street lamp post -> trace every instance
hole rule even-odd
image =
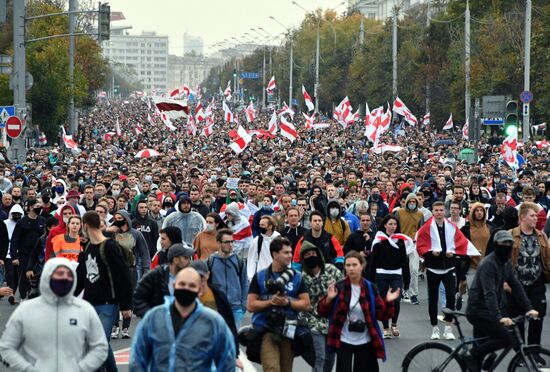
[[[292,30],[279,21],[275,18],[275,17],[271,16],[269,17],[287,30],[289,37],[290,41],[290,45],[289,78],[289,103],[290,107],[292,107],[292,103],[293,87],[292,89],[293,81],[293,49]]]

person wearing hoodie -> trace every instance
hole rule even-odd
[[[276,231],[277,223],[273,216],[263,216],[260,221],[260,234],[253,239],[248,250],[247,267],[247,272],[248,280],[250,281],[256,273],[268,267],[272,263],[272,259],[269,248],[272,240],[280,236],[280,233]]]
[[[346,222],[342,216],[342,209],[338,200],[339,199],[330,199],[327,204],[326,214],[327,216],[324,223],[324,230],[333,236],[337,239],[341,246],[343,246],[351,233],[349,224]]]
[[[342,247],[336,238],[323,229],[323,215],[318,211],[313,211],[310,216],[310,221],[311,229],[305,233],[303,237],[298,242],[294,251],[292,264],[292,268],[296,270],[301,270],[300,256],[301,246],[305,241],[309,241],[319,248],[325,261],[333,264],[341,270],[343,269],[344,256]]]
[[[419,205],[418,199],[414,193],[409,193],[405,200],[405,207],[397,209],[394,214],[398,220],[402,233],[414,240],[416,239],[416,233],[424,223],[424,214],[418,209]],[[411,304],[419,305],[418,296],[418,279],[420,267],[420,262],[418,254],[416,250],[414,250],[408,254],[410,277],[410,282],[408,290],[404,294],[404,298],[410,299]]]
[[[8,243],[6,247],[6,251],[2,253],[1,259],[4,261],[5,267],[5,277],[7,285],[12,289],[14,294],[18,288],[19,268],[17,265],[13,265],[10,254],[11,248],[11,240],[16,226],[21,219],[24,213],[22,208],[19,204],[15,204],[10,210],[8,219],[2,221],[5,225],[7,233]],[[11,305],[16,305],[15,297],[13,295],[8,297],[8,300]]]
[[[318,314],[317,307],[321,298],[327,293],[329,285],[333,282],[337,282],[343,279],[343,275],[341,271],[333,265],[324,261],[323,255],[317,246],[310,242],[306,241],[302,245],[300,255],[300,262],[302,266],[302,277],[309,294],[312,308],[306,312],[300,313],[300,315],[312,332],[313,344],[315,351],[315,364],[312,369],[313,372],[332,371],[335,355],[326,347],[326,342],[328,331],[328,320]]]
[[[58,235],[62,235],[66,233],[67,229],[67,224],[70,216],[75,215],[74,209],[69,205],[63,205],[55,216],[59,222],[57,226],[56,226],[50,231],[46,240],[45,251],[45,259],[46,261],[50,258],[53,247],[52,242],[53,238]]]
[[[206,228],[206,221],[199,213],[191,210],[191,199],[186,195],[182,195],[176,205],[176,211],[168,215],[165,219],[163,224],[163,228],[170,226],[175,226],[179,228],[181,232],[183,241],[191,245],[197,234]]]
[[[158,225],[148,214],[148,207],[146,199],[138,201],[137,206],[137,212],[134,217],[132,221],[132,227],[141,233],[145,239],[150,256],[153,257],[156,252],[156,246],[158,238],[159,238]]]
[[[30,284],[26,276],[26,269],[32,252],[36,242],[40,237],[44,230],[45,226],[45,219],[40,216],[41,210],[41,203],[35,199],[27,201],[26,206],[28,214],[20,219],[14,228],[10,246],[10,256],[12,261],[12,265],[18,267],[19,294],[21,299],[25,299],[30,289]]]
[[[260,221],[263,216],[270,216],[274,214],[273,203],[271,197],[266,195],[263,198],[262,202],[259,207],[259,210],[254,213],[252,223],[252,233],[254,237],[260,235],[259,228]]]
[[[248,255],[248,250],[251,244],[253,238],[252,235],[252,230],[250,226],[249,221],[241,212],[241,204],[244,208],[243,204],[232,202],[222,211],[225,215],[225,224],[234,232],[234,243],[233,248],[235,253],[236,253],[242,258],[246,258]]]
[[[481,254],[481,256],[472,257],[471,262],[471,268],[476,269],[480,262],[485,256],[485,251],[491,234],[492,226],[487,222],[486,218],[487,214],[484,206],[482,203],[476,202],[470,207],[469,220],[461,229],[462,232],[472,243]]]
[[[77,273],[71,262],[63,258],[53,258],[45,264],[40,281],[41,296],[22,303],[13,313],[0,340],[0,355],[5,365],[10,365],[10,370],[21,371],[94,371],[101,367],[107,357],[108,345],[100,320],[93,307],[86,301],[73,296],[77,283]]]
[[[56,204],[59,198],[64,198],[66,201],[67,191],[67,186],[64,180],[60,178],[55,180],[55,186],[52,187],[53,199],[53,203]]]

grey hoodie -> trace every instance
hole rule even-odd
[[[0,340],[0,358],[10,366],[10,371],[57,371],[61,372],[84,371],[96,371],[107,358],[108,344],[101,322],[94,308],[88,302],[72,296],[77,284],[76,280],[77,276],[74,264],[65,258],[53,258],[47,261],[43,269],[40,281],[41,296],[21,303],[16,309],[8,321],[6,328]],[[50,287],[50,280],[53,273],[59,266],[65,266],[70,269],[75,279],[69,294],[63,297],[59,297],[53,293]]]
[[[119,244],[123,245],[127,242],[130,246],[134,245],[133,249],[136,260],[137,281],[148,271],[151,265],[151,259],[147,243],[141,232],[133,228],[130,215],[126,210],[118,210],[115,214],[121,215],[127,222],[129,229],[127,233],[133,237],[133,242],[129,239],[124,238],[125,233],[117,233],[114,238]]]
[[[190,200],[187,198],[183,197],[176,203],[176,211],[166,217],[163,224],[163,228],[170,226],[175,226],[179,228],[181,232],[183,241],[191,245],[197,234],[206,228],[206,220],[197,212],[191,211],[187,213],[181,212],[180,205],[183,200]]]

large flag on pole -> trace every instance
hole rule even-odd
[[[234,116],[233,114],[225,102],[223,102],[222,105],[224,113],[224,120],[229,123],[233,122],[234,120]]]
[[[232,150],[237,154],[240,154],[247,146],[252,140],[252,138],[246,130],[245,128],[240,125],[239,126],[237,130],[237,136],[234,141],[229,145]]]
[[[454,125],[453,123],[452,112],[446,123],[442,129],[443,130],[452,130]]]
[[[415,117],[409,109],[399,97],[396,97],[393,106],[393,111],[398,114],[402,116],[404,116],[405,119],[410,125],[415,126],[418,122],[417,118]]]
[[[277,133],[277,116],[275,110],[274,110],[270,120],[268,124],[268,132],[274,135]]]
[[[266,92],[270,94],[272,94],[275,88],[276,88],[276,83],[275,78],[273,75],[268,84],[266,88]]]
[[[302,91],[304,98],[305,103],[308,109],[308,111],[313,111],[315,107],[313,103],[312,99],[306,90],[303,84],[302,87]]]
[[[292,142],[296,140],[297,136],[297,132],[295,127],[293,123],[288,122],[286,118],[283,116],[281,116],[280,121],[281,121],[280,125],[281,135],[286,138],[290,140]]]
[[[232,96],[231,85],[231,81],[228,81],[227,86],[224,92],[224,96],[225,96],[227,101],[229,101],[230,100]]]
[[[466,140],[470,139],[469,138],[469,123],[467,119],[462,129],[462,138]]]
[[[154,95],[153,100],[157,109],[169,119],[177,119],[182,117],[186,118],[189,112],[189,108],[186,100],[175,100],[167,98],[155,96]]]
[[[512,169],[517,170],[518,166],[517,151],[517,131],[515,131],[505,139],[502,144],[501,152],[503,159]]]

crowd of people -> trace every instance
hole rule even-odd
[[[510,168],[500,156],[502,136],[488,133],[479,143],[479,162],[462,158],[461,150],[469,146],[460,133],[441,135],[428,126],[408,127],[385,133],[382,142],[402,147],[400,151],[373,152],[360,120],[344,128],[331,119],[325,129],[308,129],[298,114],[281,113],[294,122],[299,136],[292,142],[282,136],[256,136],[238,156],[232,151],[230,131],[237,126],[225,122],[219,106],[211,136],[188,133],[185,122],[177,120],[173,131],[164,124],[148,99],[101,100],[81,119],[74,137],[78,150],[55,145],[29,149],[26,162],[20,165],[1,157],[0,192],[0,294],[16,307],[0,340],[1,361],[14,370],[117,370],[109,339],[132,338],[130,365],[131,371],[161,370],[232,371],[241,366],[239,343],[245,346],[248,359],[260,363],[265,371],[291,371],[294,358],[300,355],[317,371],[378,371],[378,359],[386,359],[384,342],[402,336],[398,323],[402,302],[427,305],[425,338],[455,340],[450,316],[440,317],[440,308],[465,309],[476,335],[501,335],[511,316],[524,312],[543,318],[546,312],[546,283],[550,282],[550,157],[547,149],[529,141],[519,148],[524,160],[519,170]],[[472,349],[467,357],[472,370],[478,369],[486,356],[512,342],[505,336]],[[529,344],[541,344],[543,321],[529,322],[526,339]],[[264,110],[247,129],[266,129],[272,113]],[[160,156],[136,158],[142,149],[155,149]],[[141,318],[134,334],[129,331],[134,317]],[[427,296],[418,288],[425,278]],[[49,339],[56,350],[42,348]],[[44,313],[41,319],[26,314]]]

